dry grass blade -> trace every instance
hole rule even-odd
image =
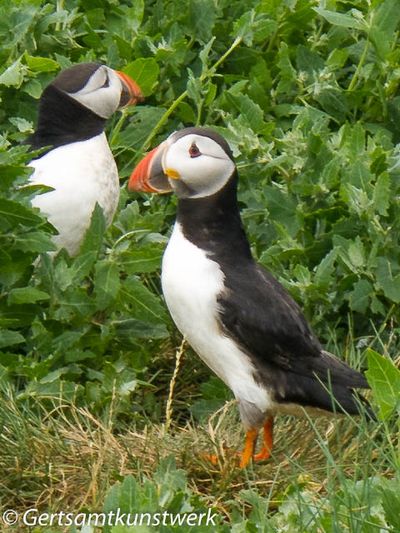
[[[168,432],[171,424],[172,418],[172,406],[175,387],[176,382],[177,378],[180,368],[186,342],[184,338],[183,338],[179,347],[176,352],[175,357],[175,366],[174,370],[169,386],[169,391],[166,405],[165,422],[165,427],[164,425],[165,432]]]

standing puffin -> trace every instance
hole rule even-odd
[[[360,413],[355,388],[369,388],[362,374],[324,350],[310,328],[300,308],[277,280],[254,261],[242,224],[237,202],[237,187],[238,175],[228,143],[214,131],[203,128],[188,128],[174,133],[141,161],[130,177],[129,190],[159,192],[174,191],[178,197],[177,219],[162,262],[162,288],[168,308],[178,328],[201,358],[230,388],[238,402],[241,419],[246,431],[245,445],[241,457],[241,466],[245,467],[253,456],[255,460],[268,459],[272,449],[273,414],[278,413],[301,413],[299,406],[333,412]],[[261,453],[253,454],[260,427],[264,427]]]
[[[131,104],[135,104],[142,99],[140,88],[128,75],[97,63],[82,63],[62,71],[45,89],[40,99],[38,122],[35,132],[27,141],[35,150],[48,147],[47,151],[28,164],[35,169],[29,180],[31,184],[49,186],[54,190],[35,196],[32,201],[32,205],[39,208],[58,231],[54,238],[57,249],[65,248],[71,256],[77,254],[91,218],[96,202],[102,207],[107,225],[111,223],[119,198],[119,181],[117,169],[104,132],[106,120],[119,108]]]

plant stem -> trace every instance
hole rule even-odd
[[[110,142],[110,146],[113,146],[117,136],[118,135],[125,120],[127,115],[127,113],[125,109],[124,108],[121,112],[121,116],[113,129],[111,138],[109,142]]]
[[[64,0],[57,0],[56,8],[56,12],[57,14],[64,9]],[[57,21],[55,26],[55,30],[58,31],[60,31],[61,27],[60,21]]]
[[[179,105],[188,95],[188,91],[186,89],[170,106],[163,115],[152,130],[149,135],[146,139],[143,144],[143,151],[147,150],[155,136],[170,116],[175,110]],[[210,78],[215,75],[215,73],[218,68],[227,58],[242,41],[242,37],[236,37],[232,44],[226,52],[208,69],[203,72],[199,78],[202,83],[206,78]]]
[[[356,84],[362,67],[363,67],[366,57],[369,46],[369,41],[367,36],[367,38],[366,43],[355,72],[351,81],[348,88],[348,92],[354,90]]]
[[[185,99],[188,93],[186,89],[171,105],[163,115],[158,122],[144,142],[143,145],[143,152],[147,150],[153,139],[169,117],[183,100]]]
[[[366,59],[367,54],[370,42],[369,41],[369,32],[371,27],[372,29],[373,20],[373,16],[374,12],[372,11],[368,26],[366,29],[366,42],[361,56],[355,72],[353,77],[349,85],[348,90],[348,91],[352,91],[355,87],[362,68]]]

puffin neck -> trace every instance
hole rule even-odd
[[[236,169],[233,175],[222,189],[213,195],[202,198],[183,198],[178,200],[177,222],[181,225],[184,236],[191,242],[212,255],[216,255],[221,262],[231,262],[234,255],[235,260],[252,261],[252,257],[249,244],[245,234],[240,216],[237,200],[237,185],[238,177]]]
[[[27,141],[34,149],[38,149],[51,145],[51,149],[75,142],[86,140],[98,135],[103,132],[106,120],[90,110],[53,85],[49,85],[44,91],[41,97],[39,107],[38,125],[35,132]]]

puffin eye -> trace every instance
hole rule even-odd
[[[191,158],[197,157],[201,155],[201,153],[199,149],[195,143],[193,142],[190,147],[189,150],[189,154]]]

